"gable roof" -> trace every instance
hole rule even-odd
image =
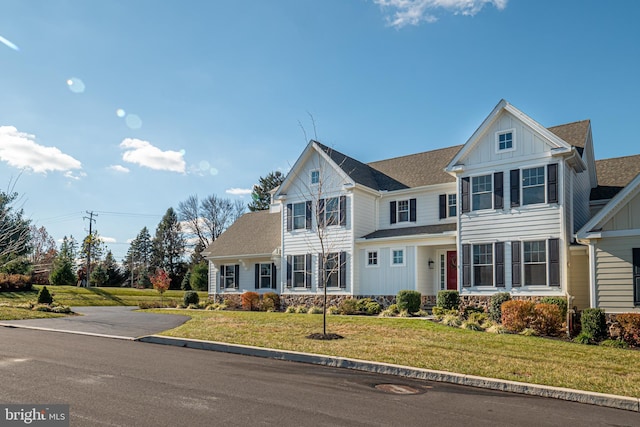
[[[239,218],[224,232],[201,253],[207,259],[222,257],[247,256],[271,256],[272,253],[281,246],[281,235],[280,212],[272,213],[268,210],[246,213]]]
[[[566,142],[577,148],[580,154],[582,155],[588,136],[590,127],[590,120],[588,119],[546,128]]]
[[[640,173],[640,155],[634,155],[622,157],[599,160],[595,160],[598,186],[591,190],[590,200],[602,200],[611,199],[633,180],[635,176]]]
[[[378,230],[361,237],[364,239],[374,239],[394,237],[401,237],[426,234],[441,234],[446,232],[455,231],[457,228],[457,223],[448,223],[444,224],[440,224],[420,226],[406,227]]]

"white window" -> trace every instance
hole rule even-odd
[[[316,185],[319,184],[320,180],[320,173],[318,170],[315,170],[311,171],[311,177],[310,175],[312,185]]]
[[[339,272],[340,268],[339,257],[339,253],[329,253],[324,264],[325,275],[327,288],[335,287],[339,287]]]
[[[473,282],[475,286],[493,286],[493,244],[473,244]]]
[[[405,262],[404,257],[404,250],[402,249],[392,249],[391,252],[392,257],[391,260],[391,264],[394,266],[400,266],[404,265]]]
[[[506,151],[510,151],[515,149],[514,140],[514,134],[515,134],[514,130],[507,130],[509,131],[498,132],[496,135],[496,147],[498,152]]]
[[[367,266],[378,266],[378,252],[376,251],[367,251]]]
[[[294,255],[293,258],[292,274],[293,280],[293,287],[300,288],[304,288],[306,285],[306,255]]]
[[[259,281],[260,279],[260,288],[272,288],[272,264],[266,263],[260,265],[259,269],[260,273]]]
[[[492,201],[493,197],[492,190],[492,174],[474,177],[472,177],[472,210],[477,210],[492,209],[493,206]]]
[[[409,220],[409,200],[401,200],[397,202],[397,221],[400,222],[408,222]]]
[[[324,209],[324,214],[325,220],[324,222],[325,226],[338,225],[339,223],[339,200],[338,196],[333,198],[329,198],[325,200]]]
[[[527,285],[541,285],[543,286],[547,284],[547,272],[546,267],[547,263],[546,250],[546,241],[542,240],[543,241],[537,241],[523,242],[524,284]]]
[[[445,254],[440,254],[440,289],[445,291],[446,287],[446,271]]]
[[[221,272],[223,279],[224,288],[236,288],[236,283],[235,270],[235,265],[222,265]]]
[[[535,167],[537,168],[523,169],[522,172],[522,201],[523,205],[545,203],[545,167]]]
[[[457,214],[457,198],[456,194],[451,194],[447,195],[447,216],[450,217],[455,217]]]
[[[306,203],[304,202],[293,204],[293,229],[306,229]]]

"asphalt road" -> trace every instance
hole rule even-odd
[[[638,426],[640,415],[636,413],[563,401],[496,392],[446,384],[433,383],[331,368],[199,350],[80,335],[1,327],[0,332],[0,403],[70,404],[72,426],[206,426],[229,425],[236,426],[259,425],[295,426],[397,426],[406,425],[429,426]],[[396,391],[408,386],[419,393],[404,395],[376,389],[379,384],[393,384]]]

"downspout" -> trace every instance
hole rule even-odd
[[[595,244],[589,241],[589,270],[590,292],[590,308],[596,308],[597,304],[596,297],[596,262],[595,258],[596,254],[595,248]]]

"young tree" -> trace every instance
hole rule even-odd
[[[24,218],[24,214],[22,209],[17,209],[14,205],[18,198],[18,193],[10,191],[6,192],[0,191],[0,272],[8,264],[26,256],[31,249],[30,244],[30,221]]]
[[[169,208],[163,217],[156,230],[155,236],[152,242],[152,263],[154,267],[165,270],[176,283],[180,283],[184,268],[182,261],[185,250],[185,241],[181,230],[181,226],[177,216],[173,208]]]
[[[270,172],[266,177],[259,177],[259,184],[253,185],[252,196],[252,201],[248,204],[248,209],[252,212],[269,209],[271,201],[271,196],[270,192],[284,181],[285,177],[279,170],[274,172]]]
[[[111,251],[109,250],[102,264],[106,272],[107,278],[106,282],[103,286],[120,286],[124,281],[124,277],[122,271],[120,267],[117,263]]]
[[[190,282],[191,273],[189,269],[184,276],[184,277],[181,283],[181,290],[185,291],[192,290],[192,288]]]
[[[150,280],[152,284],[154,289],[161,295],[161,303],[163,307],[163,295],[165,291],[169,289],[171,281],[171,279],[167,273],[164,269],[159,268],[151,277],[150,275]]]
[[[49,234],[44,226],[38,228],[33,224],[30,228],[31,242],[31,253],[29,259],[34,268],[34,274],[39,275],[47,275],[51,272],[54,260],[58,253],[56,242]]]
[[[131,279],[131,286],[143,287],[147,287],[151,284],[148,280],[149,272],[152,254],[152,241],[147,227],[144,227],[132,241],[124,261],[125,266],[128,268],[128,275]]]
[[[77,281],[77,277],[74,271],[74,263],[72,257],[73,250],[72,249],[72,245],[65,235],[60,250],[54,261],[51,272],[49,276],[49,282],[53,285],[59,286],[62,285],[71,286],[75,285]]]
[[[92,269],[90,281],[96,286],[100,287],[104,286],[108,283],[109,277],[107,271],[102,263],[98,264]]]

